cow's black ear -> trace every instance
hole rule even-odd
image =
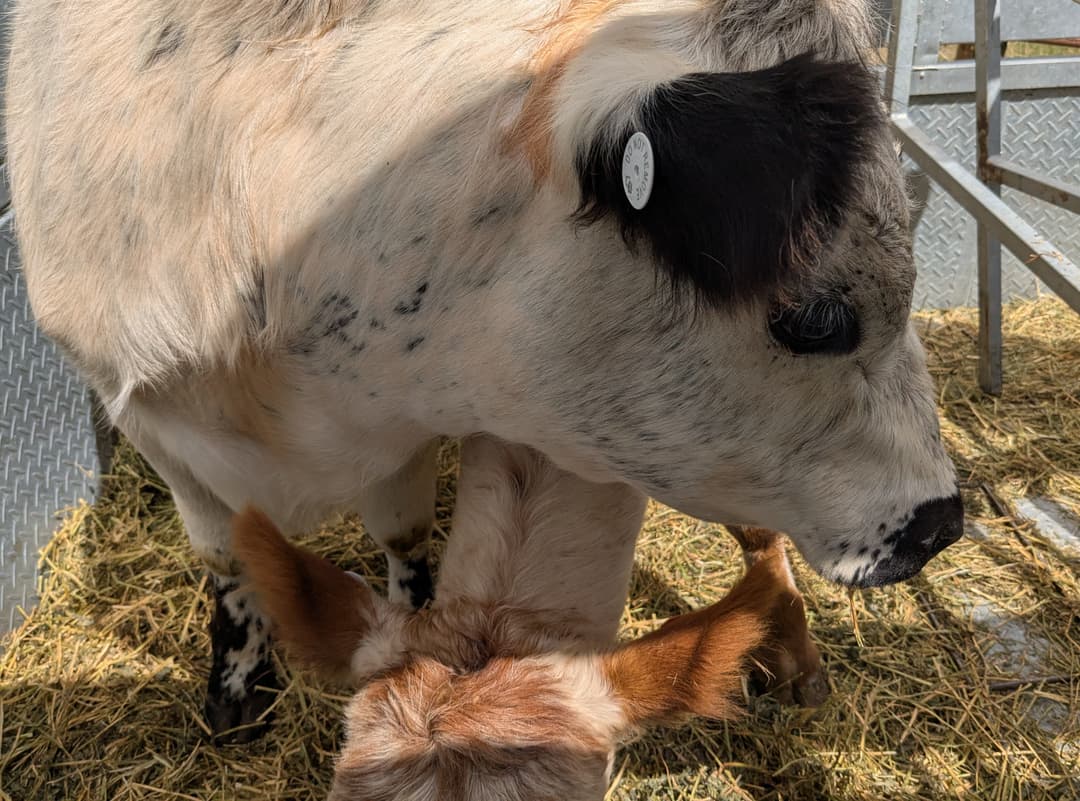
[[[629,245],[645,243],[676,284],[690,284],[704,301],[717,304],[768,294],[791,272],[813,261],[832,238],[854,196],[859,166],[868,157],[885,125],[875,76],[862,64],[825,63],[805,54],[766,70],[738,73],[691,73],[656,88],[639,111],[637,127],[603,131],[578,154],[576,167],[582,196],[577,218],[585,224],[611,217],[618,222]],[[652,148],[651,193],[642,209],[630,203],[623,170],[625,147],[636,132],[644,134]]]

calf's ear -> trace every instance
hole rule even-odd
[[[577,217],[584,223],[613,218],[630,246],[645,245],[675,285],[690,285],[701,300],[716,305],[768,295],[790,274],[812,263],[828,245],[855,196],[860,164],[868,158],[885,129],[876,77],[862,64],[826,63],[805,54],[764,70],[736,73],[691,73],[657,86],[635,112],[611,115],[621,121],[604,127],[578,151],[576,169],[582,198]],[[640,136],[635,138],[638,151],[630,152],[626,146],[638,132],[648,141],[651,157],[642,156]],[[642,186],[650,187],[642,208]]]
[[[731,718],[738,713],[737,696],[752,653],[767,643],[770,614],[777,595],[766,561],[762,560],[751,568],[740,582],[723,600],[706,608],[670,619],[661,628],[642,638],[629,642],[603,658],[602,671],[625,715],[624,726],[631,728],[650,723],[670,722],[688,714],[717,719]]]
[[[332,678],[345,679],[351,676],[354,657],[370,633],[391,611],[389,602],[375,594],[366,583],[307,550],[291,544],[265,514],[250,507],[233,519],[233,550],[243,569],[243,575],[254,591],[263,612],[273,621],[275,633],[291,656]]]

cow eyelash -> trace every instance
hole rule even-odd
[[[786,306],[775,309],[769,319],[769,331],[775,340],[796,355],[823,354],[849,354],[859,345],[860,333],[856,311],[849,303],[833,298],[817,298],[795,306]]]

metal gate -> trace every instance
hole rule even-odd
[[[1064,3],[1046,8],[1015,6],[1004,20],[998,0],[976,0],[965,7],[973,9],[970,31],[974,42],[974,62],[941,66],[939,49],[942,36],[964,37],[957,15],[940,17],[941,5],[909,0],[894,0],[891,11],[885,93],[891,124],[908,157],[917,162],[949,196],[976,219],[977,292],[979,311],[979,382],[983,390],[996,394],[1002,391],[1002,357],[1003,247],[1075,310],[1080,313],[1080,270],[1043,229],[1039,229],[1001,197],[1003,185],[1063,212],[1080,213],[1080,183],[1024,162],[1023,157],[1001,152],[1005,88],[1030,90],[1058,82],[1075,94],[1080,58],[1074,55],[1003,62],[1004,46],[1008,39],[1049,39],[1080,31],[1080,6]],[[912,93],[919,80],[957,83],[958,68],[974,73],[975,171],[966,168],[927,132],[914,113]],[[1072,133],[1070,105],[1056,126],[1030,112],[1029,141],[1037,142],[1046,132],[1060,136]]]

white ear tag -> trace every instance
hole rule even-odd
[[[622,174],[624,191],[633,209],[640,210],[645,207],[650,197],[654,180],[654,158],[650,140],[643,132],[635,132],[627,142],[622,163]]]

